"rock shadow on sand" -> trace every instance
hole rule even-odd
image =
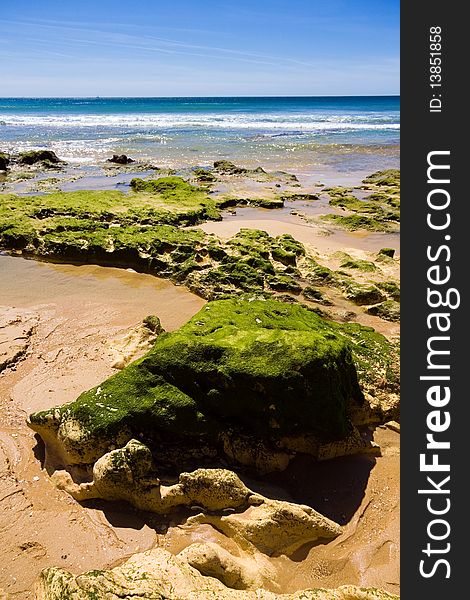
[[[299,455],[293,458],[285,471],[266,475],[263,481],[281,488],[291,496],[294,502],[307,505],[342,526],[346,525],[353,517],[360,506],[365,494],[370,474],[376,463],[375,457],[369,453],[335,458],[324,461],[316,461],[307,455]]]

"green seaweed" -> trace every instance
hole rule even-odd
[[[377,287],[386,292],[388,296],[390,296],[394,300],[400,303],[400,286],[396,282],[392,281],[386,281],[384,282],[377,282]]]
[[[302,295],[308,300],[317,302],[324,305],[330,305],[333,303],[327,299],[321,291],[317,289],[312,286],[306,286],[302,291]]]
[[[337,215],[331,214],[323,216],[322,220],[330,221],[351,230],[364,229],[374,231],[387,231],[400,221],[399,170],[388,170],[375,173],[371,175],[363,181],[363,188],[375,191],[365,199],[360,199],[354,195],[352,189],[343,187],[327,188],[323,189],[330,197],[329,204],[343,209],[353,213],[352,215]]]
[[[324,285],[329,285],[336,286],[340,283],[340,278],[336,272],[329,268],[325,266],[321,265],[316,261],[313,258],[309,257],[307,265],[308,263],[309,280],[313,283]]]
[[[386,170],[378,171],[366,177],[363,181],[364,184],[373,184],[377,186],[381,186],[398,187],[400,184],[400,171],[397,169],[388,169]]]
[[[373,262],[360,259],[355,259],[346,253],[342,252],[338,252],[335,256],[341,260],[340,264],[340,268],[355,270],[359,270],[365,272],[373,272],[377,270],[376,266]]]
[[[267,276],[266,280],[270,288],[275,291],[284,292],[300,293],[301,289],[300,285],[292,276],[282,273],[276,273],[275,275]]]
[[[368,216],[360,214],[354,214],[345,216],[334,214],[329,214],[327,215],[322,215],[321,220],[325,221],[352,231],[364,229],[370,231],[387,232],[392,229],[391,225],[385,221],[383,222]]]

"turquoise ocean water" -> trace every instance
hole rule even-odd
[[[125,98],[0,98],[0,150],[12,152],[37,148],[51,148],[67,162],[86,165],[105,159],[112,153],[125,153],[139,159],[151,159],[164,166],[191,164],[205,165],[219,158],[229,158],[248,164],[272,163],[282,167],[296,166],[302,168],[317,164],[330,164],[341,170],[355,169],[361,163],[366,170],[380,163],[384,167],[397,165],[399,137],[399,96],[386,97],[341,97]]]

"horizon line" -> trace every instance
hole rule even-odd
[[[97,95],[89,96],[25,96],[0,96],[0,100],[17,99],[114,99],[118,98],[131,99],[161,99],[192,98],[349,98],[372,97],[389,97],[400,98],[400,93],[392,94],[329,94],[325,95],[319,94],[312,95],[308,94],[294,95],[278,95],[274,94],[262,95],[253,95],[249,94],[243,95],[210,95],[206,96],[192,95],[185,95],[177,96],[173,95],[157,96],[104,96]]]

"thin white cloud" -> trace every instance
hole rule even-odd
[[[35,28],[35,37],[30,39],[38,42],[42,40],[37,37],[37,28],[52,29],[62,31],[64,35],[61,42],[69,45],[73,42],[77,44],[90,44],[113,47],[117,44],[121,47],[137,50],[211,58],[220,58],[220,53],[224,54],[225,59],[238,60],[255,64],[277,66],[281,64],[294,65],[313,68],[316,66],[312,63],[285,56],[272,55],[250,51],[243,51],[217,46],[194,44],[179,40],[164,38],[152,35],[134,35],[126,33],[109,32],[105,29],[99,29],[70,25],[66,22],[40,21],[12,21],[4,20],[3,25],[9,24],[15,26],[30,26]],[[70,38],[70,32],[86,34],[88,36]],[[50,44],[50,38],[43,40]],[[153,41],[154,45],[147,45]],[[146,44],[141,43],[145,40]]]

